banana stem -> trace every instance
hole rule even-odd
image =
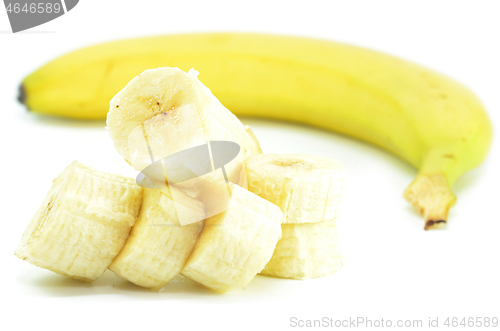
[[[411,203],[425,218],[425,230],[441,228],[446,226],[449,208],[454,205],[456,201],[456,197],[451,190],[447,177],[441,172],[434,172],[436,173],[419,174],[410,186],[406,190],[404,194],[405,199]]]

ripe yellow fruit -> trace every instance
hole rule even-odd
[[[383,53],[338,43],[305,38],[239,33],[170,35],[117,41],[89,47],[67,54],[47,64],[24,79],[20,98],[33,112],[76,118],[105,118],[109,105],[109,100],[133,78],[144,70],[164,66],[177,67],[186,71],[193,67],[200,72],[200,79],[226,107],[237,115],[265,117],[307,124],[349,135],[377,145],[397,155],[419,169],[419,175],[406,191],[405,196],[426,218],[425,229],[446,223],[448,210],[456,201],[450,186],[466,171],[480,164],[486,156],[492,139],[492,127],[485,109],[475,94],[458,82],[423,67]]]

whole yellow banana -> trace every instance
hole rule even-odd
[[[423,67],[386,54],[334,42],[295,37],[234,33],[204,34],[168,35],[111,42],[81,49],[58,58],[42,67],[24,79],[21,88],[20,100],[33,112],[74,118],[93,119],[105,118],[109,107],[109,100],[135,76],[147,69],[165,66],[178,67],[184,70],[194,68],[200,72],[200,80],[236,115],[264,117],[304,123],[349,135],[377,145],[399,156],[420,170],[419,174],[404,195],[426,218],[425,229],[432,228],[446,223],[448,211],[456,199],[450,187],[463,173],[481,163],[487,154],[492,137],[492,127],[483,105],[469,89],[457,82]]]

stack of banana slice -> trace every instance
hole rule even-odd
[[[180,273],[216,291],[225,292],[243,287],[263,268],[270,259],[281,234],[282,213],[278,207],[246,190],[247,180],[244,170],[244,160],[261,152],[259,144],[250,129],[242,124],[230,111],[226,109],[198,79],[195,70],[186,73],[176,68],[160,68],[146,71],[136,77],[112,99],[107,122],[110,135],[118,152],[137,170],[142,171],[152,163],[179,152],[189,150],[213,141],[234,141],[241,147],[238,155],[221,169],[215,166],[219,161],[214,157],[215,150],[210,148],[212,171],[206,174],[199,173],[196,166],[205,161],[201,154],[193,152],[190,159],[182,159],[187,164],[177,165],[165,160],[159,181],[166,181],[167,188],[147,191],[139,219],[126,245],[109,268],[119,276],[139,285],[155,289],[160,288]],[[188,180],[173,184],[170,175],[183,166],[195,173]],[[204,213],[205,215],[192,219],[206,220],[188,225],[183,216]]]
[[[342,197],[346,172],[341,164],[327,158],[301,154],[262,154],[246,160],[246,166],[249,185],[249,190],[268,200],[280,207],[284,214],[284,221],[282,227],[282,238],[278,243],[272,258],[260,274],[278,277],[297,279],[307,279],[321,277],[336,271],[342,266],[342,262],[338,242],[338,233],[336,222],[341,215],[342,209]]]
[[[187,73],[175,68],[160,68],[146,71],[136,77],[111,100],[107,126],[116,149],[136,170],[144,172],[153,165],[159,165],[149,180],[163,185],[146,188],[136,185],[133,180],[96,171],[77,162],[73,163],[56,179],[47,197],[29,225],[15,254],[33,264],[84,281],[94,281],[108,268],[121,278],[143,287],[158,290],[180,274],[216,291],[225,292],[245,287],[258,273],[279,277],[303,279],[323,276],[339,269],[342,264],[339,251],[336,221],[340,214],[342,187],[345,171],[341,165],[328,159],[305,155],[285,155],[263,154],[255,135],[224,107],[198,79],[195,70]],[[166,160],[172,155],[206,145],[208,157],[193,153],[194,162],[178,165]],[[240,148],[233,158],[222,164],[216,159],[226,151],[214,149],[214,142],[235,142]],[[211,171],[200,172],[197,163],[208,163]],[[175,176],[187,179],[182,181],[172,180]]]

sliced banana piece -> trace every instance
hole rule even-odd
[[[83,281],[93,281],[102,275],[123,246],[136,219],[142,202],[142,188],[134,183],[133,179],[98,171],[86,166],[79,162],[74,162],[63,171],[54,181],[51,189],[23,235],[20,245],[15,252],[16,256],[37,266]]]
[[[246,167],[248,183],[248,189],[252,192],[273,203],[280,207],[285,217],[284,223],[316,223],[331,220],[339,217],[342,210],[342,197],[344,186],[344,180],[347,175],[345,168],[339,163],[328,158],[302,154],[261,154],[246,160]]]
[[[321,277],[338,271],[342,266],[342,258],[339,247],[338,238],[338,231],[335,220],[332,221],[307,224],[282,224],[282,238],[278,243],[272,258],[260,274],[265,275],[283,278],[300,279],[308,279]]]
[[[226,292],[244,287],[253,279],[256,274],[262,270],[271,258],[276,245],[281,236],[281,224],[283,215],[279,208],[273,204],[234,184],[230,184],[231,195],[227,211],[205,220],[204,228],[182,272],[183,275],[211,289],[221,292]]]
[[[179,199],[180,193],[175,194],[175,202],[170,187],[165,189],[145,189],[142,207],[136,223],[133,228],[125,245],[109,267],[117,276],[143,287],[159,290],[180,273],[197,240],[203,225],[201,221],[181,226],[179,219],[179,213],[185,213],[198,219],[204,219],[204,207],[201,203],[187,196],[183,200]]]
[[[176,68],[164,67],[145,71],[131,80],[110,102],[110,109],[107,116],[107,126],[111,137],[117,150],[136,170],[141,171],[154,160],[158,160],[175,153],[203,144],[209,141],[231,141],[240,144],[243,159],[259,153],[260,149],[255,143],[255,138],[248,133],[244,125],[227,109],[218,100],[197,78],[197,72],[193,69],[188,73]]]
[[[221,188],[227,180],[247,189],[244,159],[262,152],[254,135],[229,111],[218,100],[197,78],[197,73],[194,69],[187,73],[177,68],[164,67],[145,71],[133,79],[111,100],[107,120],[108,130],[118,152],[137,170],[142,172],[141,178],[156,187],[166,186],[175,187],[184,193],[203,202],[207,210],[206,216],[210,217],[224,211],[219,200],[227,201],[227,194]]]

